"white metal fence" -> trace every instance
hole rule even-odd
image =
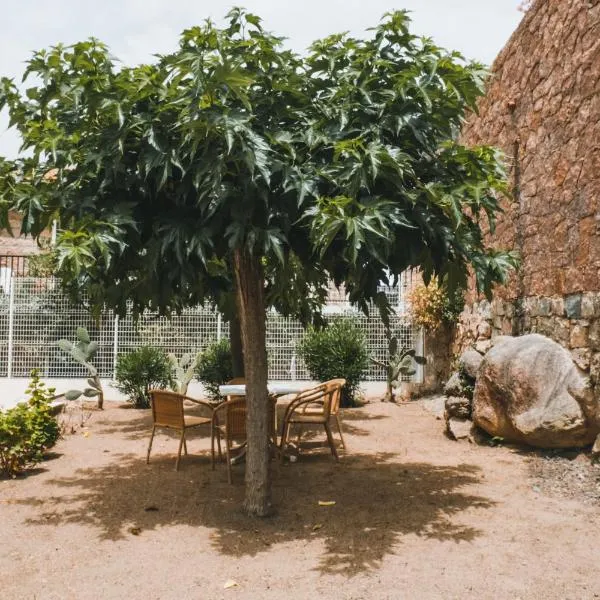
[[[118,356],[144,344],[158,346],[177,355],[201,350],[214,341],[230,335],[228,325],[218,312],[208,307],[188,308],[179,316],[168,318],[146,313],[135,322],[132,317],[118,318],[110,311],[105,311],[98,320],[94,318],[83,304],[74,305],[59,291],[56,281],[50,278],[12,277],[10,284],[4,287],[5,293],[0,293],[0,377],[26,377],[36,367],[44,377],[84,377],[86,372],[58,348],[56,342],[62,338],[73,339],[76,326],[86,326],[92,338],[99,343],[99,351],[95,361],[101,377],[112,378]],[[304,331],[299,322],[272,312],[267,317],[267,342],[269,362],[269,378],[278,380],[308,379],[309,375],[295,349]],[[330,301],[325,310],[327,318],[341,317],[354,318],[365,333],[369,352],[374,358],[384,359],[388,350],[384,327],[376,311],[368,317],[352,309],[341,294],[332,291]],[[399,336],[402,345],[422,350],[422,336],[406,318],[406,305],[407,293],[412,286],[413,278],[408,274],[402,278],[399,286],[386,290],[397,312],[392,321],[395,334]],[[385,379],[384,370],[372,365],[366,379],[374,381]],[[416,378],[420,379],[422,374],[418,372]]]

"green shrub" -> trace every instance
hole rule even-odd
[[[50,404],[55,390],[51,388],[46,388],[44,383],[40,381],[38,372],[34,370],[31,374],[32,379],[27,391],[29,397],[27,402],[20,403],[16,407],[0,412],[0,475],[14,477],[29,465],[34,464],[42,460],[44,451],[54,446],[60,434],[60,429],[56,419],[53,415]]]
[[[211,344],[199,356],[196,369],[196,377],[204,386],[210,398],[214,401],[220,400],[218,387],[233,378],[233,369],[230,343],[228,339],[222,339]]]
[[[170,388],[173,384],[172,366],[167,355],[162,349],[150,346],[143,346],[129,353],[120,355],[117,360],[115,376],[117,389],[128,397],[128,401],[132,402],[136,408],[146,408],[150,406],[150,396],[149,391],[154,388],[161,389]]]
[[[299,352],[312,378],[318,381],[325,381],[336,378],[346,378],[346,384],[342,390],[341,406],[354,406],[355,400],[361,379],[368,366],[369,358],[366,347],[365,335],[357,326],[353,319],[345,318],[337,318],[322,329],[310,329],[306,332],[299,345]]]

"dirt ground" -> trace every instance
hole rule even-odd
[[[443,423],[417,402],[395,405],[374,402],[345,412],[344,423],[348,449],[338,465],[325,448],[302,453],[297,461],[273,470],[273,486],[278,515],[266,520],[249,520],[238,510],[243,497],[243,465],[234,467],[234,485],[228,486],[224,464],[211,471],[206,432],[192,434],[179,472],[174,472],[175,439],[159,434],[149,466],[144,461],[151,419],[149,413],[111,404],[59,442],[53,455],[25,478],[0,482],[0,600],[101,599],[347,599],[578,599],[600,598],[600,573],[597,548],[600,537],[600,503],[596,497],[560,494],[540,484],[553,478],[536,456],[510,448],[478,446],[450,441],[442,435]],[[318,501],[336,501],[334,506],[320,506]]]

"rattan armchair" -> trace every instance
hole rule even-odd
[[[227,401],[216,407],[213,413],[213,420],[211,430],[211,454],[212,468],[215,469],[215,440],[218,444],[219,458],[222,458],[221,447],[221,437],[224,440],[228,475],[228,482],[232,484],[232,473],[231,469],[233,454],[244,449],[246,445],[247,435],[246,421],[247,417],[245,396],[230,396]],[[270,397],[271,414],[270,421],[273,425],[271,433],[272,443],[277,446],[275,423],[275,412],[276,402],[275,398]]]
[[[299,393],[288,406],[284,414],[280,447],[280,457],[283,462],[285,446],[288,442],[292,426],[323,425],[331,452],[335,459],[339,459],[330,425],[330,420],[335,420],[340,437],[342,448],[346,449],[339,416],[341,389],[345,383],[345,379],[333,379],[314,388]],[[300,440],[300,433],[298,433],[298,443]]]
[[[182,448],[187,456],[187,446],[185,438],[185,433],[187,429],[206,425],[210,426],[212,422],[213,408],[210,404],[184,395],[164,390],[150,390],[153,421],[152,432],[147,452],[147,463],[149,463],[152,445],[156,429],[161,428],[170,429],[181,432],[175,469],[178,470],[180,461]],[[209,417],[184,415],[184,400],[206,407]]]

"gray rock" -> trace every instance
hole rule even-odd
[[[474,349],[469,349],[461,354],[458,361],[460,369],[470,377],[475,380],[483,359],[482,355]]]
[[[599,458],[600,456],[600,434],[597,436],[591,451],[591,454],[593,458]]]
[[[492,346],[492,342],[489,338],[485,340],[481,340],[477,342],[476,342],[474,347],[477,352],[482,355],[486,354]]]
[[[446,398],[445,403],[445,412],[446,418],[454,417],[466,419],[471,417],[471,401],[467,398],[463,397],[451,396]]]
[[[492,347],[494,347],[498,345],[514,339],[513,336],[502,335],[498,335],[493,337],[492,336],[491,343]]]
[[[492,436],[498,436],[510,441],[523,443],[542,448],[556,448],[579,447],[592,443],[600,431],[599,406],[593,395],[589,381],[574,363],[568,351],[552,340],[537,334],[507,339],[497,344],[488,352],[481,365],[475,388],[473,404],[473,419],[476,424]]]
[[[444,387],[444,392],[446,396],[461,396],[463,393],[463,388],[461,380],[458,372],[454,372]]]
[[[473,424],[470,420],[451,417],[446,421],[446,432],[451,439],[458,440],[471,438],[471,432]]]
[[[577,319],[581,318],[581,314],[582,294],[571,294],[565,298],[565,309],[567,318],[572,319]]]

